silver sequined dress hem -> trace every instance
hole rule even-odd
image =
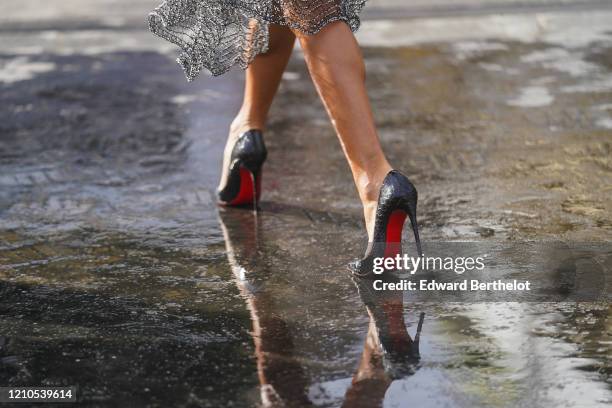
[[[183,69],[188,80],[192,81],[205,69],[215,76],[221,75],[236,65],[246,68],[257,55],[267,51],[269,39],[269,24],[281,24],[310,35],[315,34],[328,24],[335,21],[344,21],[354,31],[358,30],[360,23],[359,15],[367,0],[167,0],[148,15],[149,27],[154,34],[179,46],[181,51],[177,60]]]

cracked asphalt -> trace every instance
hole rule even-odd
[[[174,60],[177,50],[148,33],[143,20],[156,1],[22,1],[19,8],[3,0],[0,21],[0,352],[0,386],[78,385],[80,406],[254,406],[260,403],[262,366],[271,365],[290,380],[278,387],[300,390],[312,406],[341,406],[368,337],[368,314],[343,266],[365,249],[359,202],[339,145],[308,76],[300,50],[295,52],[270,115],[262,208],[257,224],[244,211],[218,211],[214,195],[227,128],[240,103],[242,76],[238,69],[218,79],[204,76],[189,85]],[[601,271],[590,283],[610,295],[612,254],[612,6],[602,1],[415,2],[408,6],[397,0],[372,0],[359,35],[369,72],[367,81],[383,146],[393,166],[408,174],[420,190],[419,219],[425,242],[461,241],[509,247],[509,258],[520,256],[523,243],[552,241],[583,248],[574,262],[577,271],[590,261]],[[427,314],[421,347],[421,366],[414,375],[393,381],[384,394],[384,406],[606,406],[612,401],[610,373],[610,302],[496,303],[415,302],[406,296],[403,313],[411,334],[421,310]],[[277,361],[259,358],[259,338],[287,340]],[[371,407],[383,403],[371,395],[363,401]],[[263,334],[252,335],[256,322],[263,322]]]

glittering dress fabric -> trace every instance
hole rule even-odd
[[[148,20],[151,31],[157,35],[179,46],[181,51],[178,61],[184,70],[188,80],[193,80],[205,69],[215,76],[223,74],[236,64],[245,69],[258,53],[266,52],[268,47],[268,24],[281,24],[298,30],[306,34],[315,34],[327,24],[334,21],[345,21],[354,32],[360,25],[359,13],[367,0],[167,0],[150,13]]]

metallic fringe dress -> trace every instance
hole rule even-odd
[[[330,22],[343,21],[355,32],[360,26],[359,14],[367,0],[167,0],[149,14],[148,23],[153,33],[179,46],[181,51],[177,61],[182,67],[188,80],[194,80],[204,68],[215,76],[225,73],[235,64],[245,69],[257,54],[267,52],[269,36],[268,25],[273,24],[284,25],[307,34],[315,34]]]

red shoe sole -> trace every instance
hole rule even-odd
[[[401,253],[401,246],[402,232],[407,213],[403,210],[396,210],[391,213],[388,222],[386,232],[386,240],[384,256],[386,258],[392,258]]]
[[[243,167],[240,167],[240,189],[238,195],[227,205],[236,206],[249,204],[253,204],[255,199],[259,201],[261,189],[261,172],[256,178],[254,186],[253,182],[253,178],[249,170]]]

